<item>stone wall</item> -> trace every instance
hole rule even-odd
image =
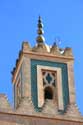
[[[0,125],[83,125],[83,121],[81,118],[79,122],[78,118],[77,120],[70,120],[66,119],[62,118],[64,119],[60,118],[49,118],[39,117],[31,116],[21,115],[17,114],[19,115],[14,114],[0,113]]]

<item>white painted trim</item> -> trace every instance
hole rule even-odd
[[[42,74],[41,70],[47,70],[56,71],[57,73],[57,84],[58,82],[57,87],[58,103],[58,109],[60,110],[64,110],[63,94],[62,85],[62,79],[61,68],[51,67],[49,66],[45,66],[37,65],[37,81],[38,95],[38,107],[42,107],[44,103],[44,89],[43,85]]]
[[[38,107],[42,107],[44,103],[44,92],[43,83],[42,76],[41,69],[39,65],[37,65],[37,81],[38,95]]]

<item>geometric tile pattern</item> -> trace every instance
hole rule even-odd
[[[45,71],[42,71],[43,80],[43,84],[44,86],[47,85],[51,85],[55,86],[56,77],[55,76],[55,72],[48,71],[44,70]]]

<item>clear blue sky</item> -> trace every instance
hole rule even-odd
[[[74,69],[76,94],[76,98],[78,106],[83,115],[83,77],[82,73],[83,67],[83,58],[82,54],[83,48],[83,0],[0,0],[0,93],[4,93],[8,95],[10,102],[12,101],[12,92],[11,71],[14,66],[15,66],[16,58],[18,57],[18,53],[21,48],[21,44],[23,40],[27,40],[31,43],[32,47],[36,42],[35,37],[36,39],[37,33],[36,35],[38,15],[41,15],[43,19],[45,35],[46,43],[50,45],[51,44],[55,41],[55,37],[59,36],[61,40],[61,42],[60,47],[64,47],[67,46],[72,47],[74,56],[75,58]]]

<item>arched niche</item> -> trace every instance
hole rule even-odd
[[[44,92],[44,99],[48,99],[52,100],[53,98],[53,90],[50,86],[46,86],[48,87],[45,87]]]

